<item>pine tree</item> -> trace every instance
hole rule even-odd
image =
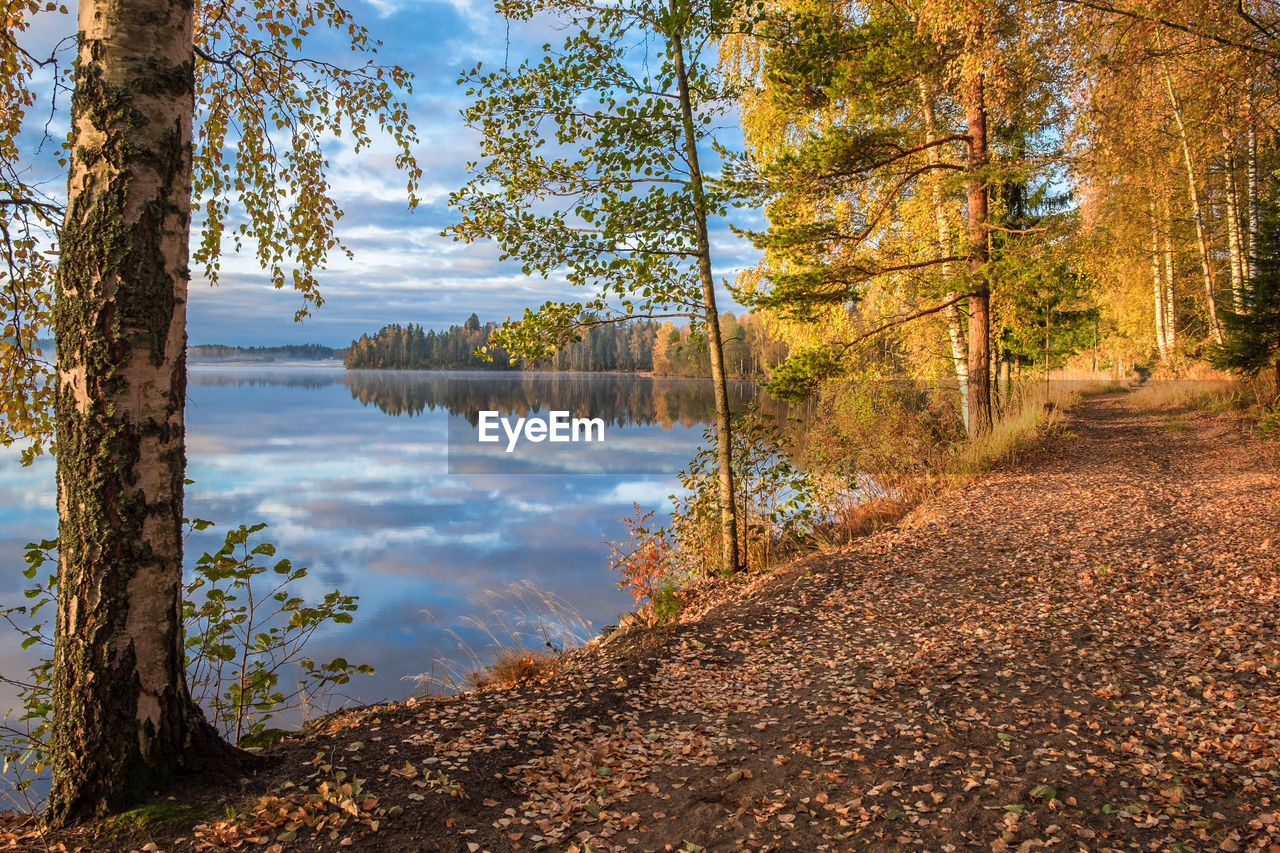
[[[1271,365],[1275,372],[1277,394],[1280,394],[1280,202],[1273,201],[1266,206],[1260,228],[1255,260],[1257,273],[1251,281],[1248,302],[1243,312],[1221,311],[1224,340],[1223,345],[1210,347],[1209,360],[1217,367],[1252,377]]]

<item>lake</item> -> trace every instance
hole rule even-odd
[[[340,655],[376,667],[376,675],[355,679],[347,694],[361,704],[404,697],[417,688],[410,679],[449,659],[465,669],[490,650],[482,624],[508,640],[512,632],[540,646],[539,632],[567,628],[593,634],[632,607],[607,564],[607,539],[622,538],[620,518],[631,513],[633,501],[662,514],[713,413],[711,385],[705,381],[614,375],[488,372],[344,371],[339,364],[191,365],[187,406],[188,516],[214,521],[214,529],[191,534],[186,559],[220,546],[227,526],[267,522],[261,541],[274,542],[282,555],[311,570],[300,592],[312,600],[335,588],[361,597],[355,622],[316,635],[307,651],[319,661]],[[0,453],[0,601],[22,604],[22,545],[56,533],[54,469],[47,456],[23,469],[14,451]],[[544,419],[550,409],[603,421],[604,443],[526,442],[507,454],[506,442],[478,443],[479,411]],[[23,675],[31,660],[14,639],[1,645],[0,667],[10,677]],[[4,709],[16,705],[11,690],[0,697]],[[739,384],[734,395],[741,401],[753,392]],[[556,603],[554,614],[540,604],[544,599]]]

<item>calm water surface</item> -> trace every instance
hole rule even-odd
[[[493,598],[513,584],[529,583],[564,600],[596,629],[612,622],[632,604],[607,565],[606,538],[621,538],[620,518],[636,503],[665,512],[679,471],[692,454],[712,413],[710,383],[608,375],[346,371],[331,365],[192,365],[188,395],[188,516],[212,520],[217,526],[188,540],[188,558],[219,546],[226,527],[263,521],[270,527],[262,534],[296,564],[311,568],[303,593],[314,599],[336,587],[361,598],[355,622],[316,637],[310,650],[319,661],[339,655],[375,666],[378,674],[353,681],[349,696],[361,703],[403,697],[415,688],[406,678],[430,670],[433,660],[465,657],[458,640],[483,654],[487,640],[472,618],[493,624],[519,616],[515,602]],[[53,465],[47,457],[24,469],[11,451],[0,456],[0,601],[21,603],[22,544],[56,535]],[[471,443],[478,408],[526,416],[551,407],[607,420],[606,448],[543,445],[521,459],[488,455],[477,467]],[[0,672],[18,676],[30,662],[14,641],[0,644]],[[1,710],[16,704],[7,692]]]

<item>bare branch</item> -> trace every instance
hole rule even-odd
[[[1274,37],[1275,33],[1272,27],[1264,25],[1245,10],[1243,0],[1237,0],[1236,7],[1236,11],[1238,15],[1261,33],[1265,37],[1269,39]]]
[[[1275,59],[1280,58],[1280,51],[1245,42],[1230,39],[1213,32],[1200,30],[1158,15],[1152,15],[1139,11],[1090,0],[1059,0],[1059,2],[1079,6],[1101,12],[1140,21],[1154,24],[1221,45]]]
[[[1031,227],[1020,229],[1006,227],[993,224],[987,224],[986,227],[991,230],[1014,234],[1025,234],[1041,232],[1049,230],[1048,226]]]
[[[971,293],[964,293],[938,305],[901,315],[874,328],[865,333],[839,345],[839,356],[843,354],[858,344],[887,330],[907,323],[917,319],[937,313],[970,297]]]

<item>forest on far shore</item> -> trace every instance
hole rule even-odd
[[[580,332],[578,340],[568,341],[552,355],[532,360],[516,358],[502,348],[488,346],[488,360],[478,352],[499,324],[492,322],[482,323],[475,312],[465,322],[442,331],[426,330],[419,324],[392,324],[352,342],[343,361],[348,369],[427,369],[538,370],[604,372],[651,372],[659,376],[704,377],[710,375],[709,354],[703,339],[684,326],[650,320],[605,323]],[[786,346],[770,337],[761,318],[750,314],[738,317],[727,311],[720,317],[728,374],[734,378],[762,377],[768,364],[779,361],[786,356]]]
[[[323,361],[344,358],[347,351],[318,344],[300,344],[265,346],[244,346],[213,344],[189,345],[187,350],[188,362],[197,363],[307,361]]]
[[[348,369],[469,370],[537,370],[595,372],[636,372],[673,377],[709,377],[711,356],[704,337],[683,324],[645,320],[605,323],[581,331],[579,340],[567,342],[552,355],[532,360],[519,358],[489,343],[492,332],[500,326],[495,321],[481,322],[476,312],[463,323],[441,331],[426,329],[420,324],[388,324],[372,335],[364,334],[346,349],[326,349]],[[769,375],[770,367],[786,360],[790,346],[771,330],[764,314],[723,312],[719,317],[727,375],[734,379],[762,379]],[[1049,360],[1051,369],[1064,366],[1072,357],[1087,350],[1097,341],[1092,314],[1075,319],[1062,311],[1056,321]],[[1044,352],[1038,351],[1039,335],[1033,335],[1024,347],[1010,331],[999,338],[1004,344],[1003,356],[1013,367],[1043,366]],[[201,351],[237,349],[243,353],[243,348],[201,347]],[[1092,355],[1093,367],[1101,366]],[[486,346],[487,359],[479,351]]]

